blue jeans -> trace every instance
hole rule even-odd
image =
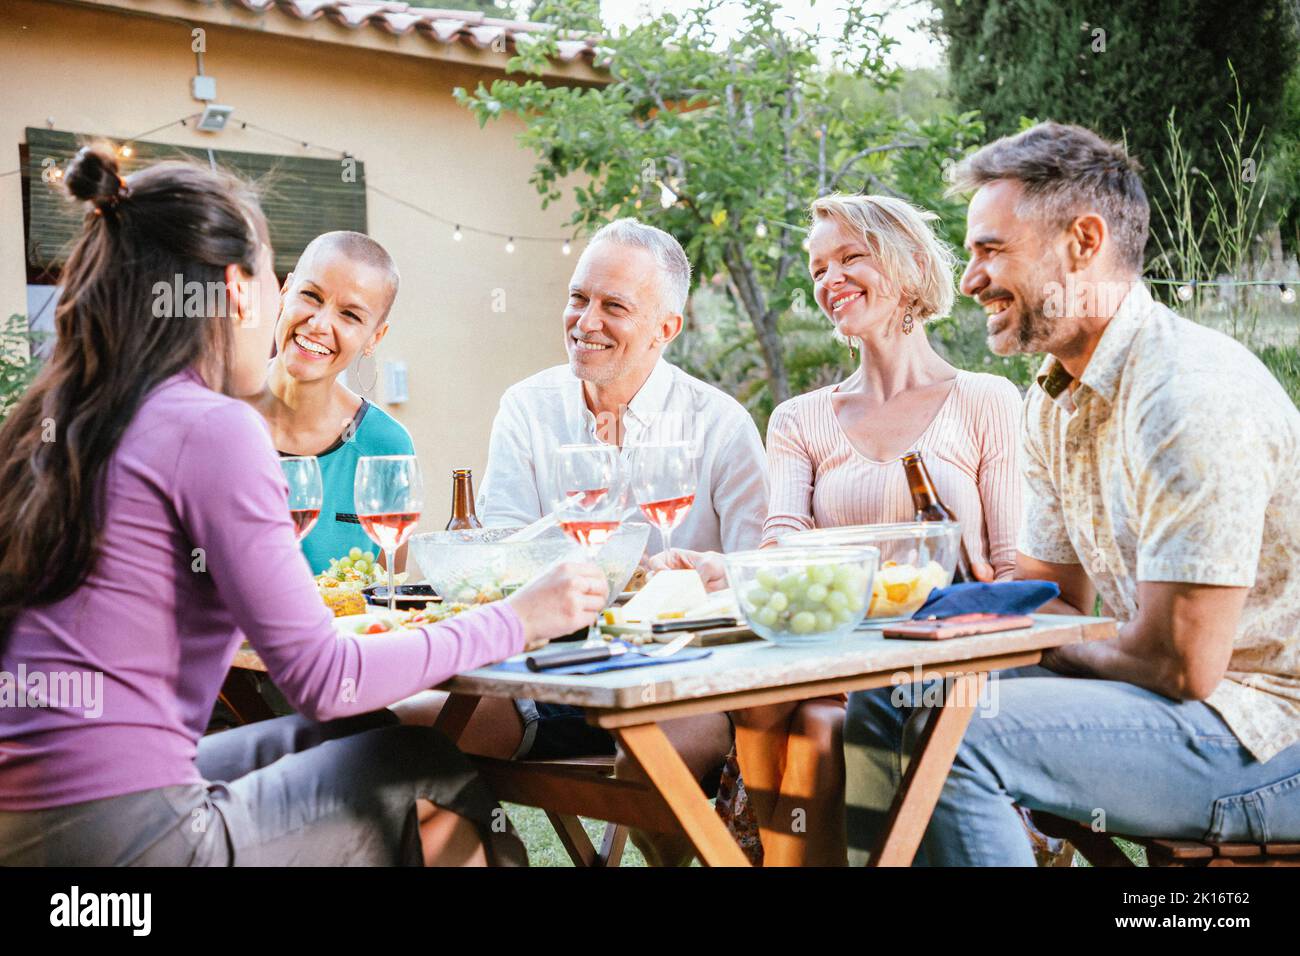
[[[1243,748],[1216,712],[1203,702],[1177,702],[1125,682],[1065,678],[1034,666],[991,675],[988,697],[971,719],[917,856],[916,865],[959,866],[1034,866],[1028,836],[1013,804],[1092,825],[1097,830],[1121,834],[1247,842],[1300,840],[1300,743],[1261,763]],[[925,699],[900,700],[902,693],[920,684],[855,693],[850,697],[844,730],[847,827],[850,864],[867,863],[928,711]]]

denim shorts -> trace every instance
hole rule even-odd
[[[530,699],[517,699],[514,703],[523,723],[523,736],[513,759],[520,760],[526,759],[541,760],[600,755],[614,755],[616,743],[608,731],[590,724],[586,721],[584,709],[575,706],[534,701]]]

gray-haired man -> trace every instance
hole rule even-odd
[[[488,527],[527,524],[551,510],[556,499],[550,460],[559,445],[604,442],[624,447],[661,441],[691,441],[696,445],[698,482],[693,506],[673,535],[674,547],[711,551],[731,551],[758,547],[767,506],[766,462],[762,441],[750,416],[735,399],[664,361],[661,353],[680,332],[692,272],[683,248],[670,234],[628,218],[604,226],[593,237],[576,264],[562,321],[569,364],[549,368],[511,387],[503,397],[492,430],[487,468],[476,509]],[[482,701],[459,743],[467,751],[491,756],[542,759],[615,752],[613,738],[603,730],[590,726],[579,708],[529,701]],[[697,779],[709,779],[719,769],[732,742],[728,718],[715,714],[669,721],[663,729]],[[676,837],[651,839],[634,833],[636,843],[653,863],[678,863],[689,859],[689,846]],[[437,710],[422,704],[403,719],[428,723]],[[640,771],[620,755],[615,765],[618,777],[639,776]],[[649,552],[661,550],[656,531]]]
[[[550,465],[554,450],[564,444],[604,442],[624,447],[661,441],[692,441],[697,448],[699,481],[694,504],[673,536],[674,546],[693,550],[734,551],[758,546],[767,505],[765,454],[758,430],[738,401],[663,360],[663,351],[681,331],[691,272],[686,255],[677,240],[666,232],[631,219],[620,219],[597,231],[576,264],[562,321],[569,364],[548,368],[511,387],[504,395],[492,430],[486,475],[482,480],[477,510],[487,526],[525,525],[551,510],[556,497]],[[650,554],[662,550],[657,531],[652,533]]]

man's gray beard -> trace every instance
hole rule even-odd
[[[580,374],[579,363],[576,357],[570,357],[569,361],[570,371],[580,380],[596,386],[604,386],[616,381],[626,372],[622,366],[597,370],[586,369],[587,375]]]

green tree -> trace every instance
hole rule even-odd
[[[596,34],[603,33],[605,29],[600,14],[600,0],[530,0],[522,5],[522,18],[530,22],[549,23],[564,29]]]
[[[833,38],[792,30],[778,19],[778,4],[769,0],[744,0],[745,26],[735,37],[719,37],[710,23],[721,0],[709,0],[682,18],[666,15],[603,39],[600,53],[608,58],[609,84],[595,87],[550,86],[536,79],[503,79],[456,96],[484,123],[505,113],[517,114],[527,125],[520,142],[538,155],[532,179],[545,205],[560,198],[573,175],[574,225],[591,226],[629,214],[663,227],[682,241],[699,277],[723,276],[725,290],[752,327],[768,387],[750,403],[757,415],[809,384],[804,362],[792,371],[783,331],[806,327],[813,315],[803,242],[807,207],[812,198],[835,191],[880,191],[901,194],[950,214],[945,221],[960,236],[960,216],[941,199],[943,162],[957,159],[982,133],[973,116],[942,113],[918,122],[900,114],[885,97],[864,94],[862,88],[889,90],[899,79],[882,58],[893,42],[880,31],[880,17],[851,2],[843,34]],[[554,47],[554,35],[522,39],[511,71],[538,74]],[[830,40],[833,69],[818,57]]]
[[[505,0],[406,0],[410,6],[469,12],[480,12],[490,16],[506,19],[513,18],[514,12],[510,3]]]
[[[1221,121],[1236,99],[1235,82],[1249,111],[1248,140],[1281,133],[1285,120],[1284,89],[1298,59],[1296,0],[1257,0],[1245,5],[1236,0],[931,0],[938,12],[934,27],[946,39],[953,95],[961,109],[979,109],[991,138],[1018,131],[1023,117],[1081,123],[1108,137],[1123,140],[1149,170],[1164,163],[1167,151],[1167,119],[1175,108],[1190,166],[1221,178],[1215,183],[1221,196],[1230,190],[1219,154],[1226,136]],[[1265,222],[1282,214],[1283,192],[1274,190]],[[1272,157],[1271,141],[1266,138],[1260,160],[1266,169]],[[1199,218],[1211,212],[1204,203],[1192,211]],[[1167,203],[1165,196],[1151,195],[1157,206]],[[1178,211],[1165,207],[1165,218],[1173,219]]]

